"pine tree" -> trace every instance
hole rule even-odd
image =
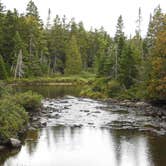
[[[47,30],[50,29],[51,25],[50,23],[51,15],[51,9],[49,7],[48,11],[48,15],[47,19],[46,28]]]
[[[136,33],[136,35],[139,39],[141,36],[141,29],[142,15],[141,8],[139,8],[138,14],[138,18],[136,22],[137,24]]]
[[[152,52],[153,47],[155,43],[156,35],[158,32],[160,28],[163,17],[163,14],[161,9],[159,5],[158,7],[154,9],[153,17],[152,15],[150,15],[150,19],[148,29],[147,35],[145,39],[144,46],[144,52],[145,56],[149,56]]]
[[[130,44],[128,44],[128,46],[127,44],[123,50],[122,54],[122,58],[121,58],[119,63],[120,63],[119,75],[118,79],[121,83],[121,84],[125,85],[126,88],[130,88],[134,83],[136,81],[134,81],[137,76],[136,62],[135,61],[134,56],[134,52]]]
[[[7,78],[7,72],[4,61],[2,56],[0,54],[0,79],[2,79],[2,80]]]
[[[116,33],[114,38],[115,44],[115,79],[117,79],[119,74],[120,66],[119,62],[122,56],[122,54],[125,44],[125,38],[123,30],[123,20],[121,14],[118,19],[116,29]]]
[[[4,12],[4,8],[5,8],[2,2],[1,1],[1,0],[0,1],[0,15]]]
[[[76,39],[74,35],[72,35],[70,40],[68,44],[67,43],[66,54],[66,60],[65,73],[68,74],[79,74],[81,71],[82,67],[81,54],[80,54]]]
[[[30,0],[28,4],[27,3],[26,13],[27,11],[26,15],[28,16],[32,16],[36,18],[38,21],[39,19],[39,15],[37,7],[33,1],[31,0]]]

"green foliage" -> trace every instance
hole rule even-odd
[[[81,84],[80,73],[86,71],[90,71],[92,75],[96,75],[99,77],[106,77],[106,81],[96,80],[91,88],[92,88],[92,93],[96,93],[96,96],[100,96],[99,93],[108,96],[111,94],[117,97],[116,93],[122,93],[121,89],[125,90],[124,96],[133,96],[134,92],[138,88],[132,88],[140,85],[137,84],[144,84],[149,93],[149,98],[165,100],[165,87],[165,41],[166,37],[165,26],[165,16],[159,5],[154,11],[153,15],[150,16],[148,31],[145,38],[141,38],[141,9],[139,9],[139,13],[137,21],[136,33],[134,37],[127,38],[123,30],[124,26],[122,16],[120,15],[117,21],[116,32],[113,39],[103,28],[97,29],[86,30],[82,22],[77,23],[74,19],[68,20],[65,15],[61,18],[57,15],[52,26],[50,23],[51,12],[49,9],[47,26],[45,28],[39,17],[38,9],[33,0],[30,0],[27,5],[26,14],[19,14],[16,9],[13,11],[8,10],[4,12],[4,6],[0,1],[0,79],[5,79],[9,76],[15,76],[19,75],[15,71],[19,53],[22,49],[22,61],[20,69],[21,77],[27,78],[47,76],[47,77],[54,76],[57,78],[52,79],[52,78],[35,80],[21,79],[24,83],[30,84],[32,83],[46,83],[51,82],[55,83],[64,81],[65,83],[72,82],[75,80],[76,84]],[[89,82],[87,81],[91,75],[83,73],[86,77],[83,82]],[[58,74],[63,74],[66,76],[61,78],[57,77]],[[109,88],[109,81],[112,80],[111,84],[112,88]],[[78,76],[78,78],[71,78],[71,75],[75,75],[74,77]]]
[[[11,87],[12,86],[7,86],[2,82],[0,82],[0,98],[4,96],[4,95],[8,95],[13,93],[13,91]]]
[[[0,101],[0,141],[1,143],[7,140],[8,138],[17,136],[17,133],[25,126],[28,121],[28,116],[24,108],[21,106],[17,104],[11,100],[9,99],[11,98],[6,97],[5,99],[1,100]]]
[[[31,0],[30,0],[28,4],[27,5],[26,12],[27,10],[27,16],[32,16],[38,19],[39,19],[39,16],[37,7],[33,1]]]
[[[23,106],[26,111],[35,111],[42,106],[41,105],[42,96],[36,93],[31,91],[26,91],[28,92],[20,93],[16,93],[15,95],[11,96],[11,100],[17,104]]]
[[[97,98],[97,99],[101,98],[116,97],[118,96],[122,89],[122,88],[119,82],[115,80],[111,80],[108,78],[104,78],[104,77],[102,78],[96,78],[95,81],[93,81],[91,85],[85,87],[84,90],[81,91],[80,95],[89,97],[93,98]]]
[[[7,73],[5,64],[2,56],[0,54],[0,79],[2,79],[2,80],[7,78]]]
[[[65,73],[68,74],[79,74],[81,72],[82,66],[81,55],[79,51],[79,49],[77,45],[77,42],[75,36],[72,36],[68,44],[67,43],[66,56],[66,60]]]
[[[123,48],[122,56],[119,63],[120,63],[120,67],[119,72],[118,79],[121,83],[122,85],[124,84],[126,88],[130,88],[134,83],[135,81],[133,80],[137,78],[138,71],[137,73],[136,63],[134,57],[134,52],[130,45],[128,45]]]
[[[30,91],[23,93],[14,93],[10,87],[6,87],[4,84],[0,84],[0,144],[6,142],[8,138],[13,137],[17,137],[19,132],[20,132],[24,129],[28,122],[29,117],[27,111],[36,111],[41,105],[42,96],[37,94]]]
[[[109,82],[108,80],[107,87],[107,93],[109,97],[116,97],[120,94],[118,93],[121,93],[122,89],[123,89],[120,84],[117,80],[110,80]]]

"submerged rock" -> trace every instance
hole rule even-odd
[[[40,120],[40,127],[43,127],[47,125],[47,119],[43,118]]]
[[[91,112],[94,113],[102,113],[99,111],[93,111],[95,112]]]

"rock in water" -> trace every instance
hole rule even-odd
[[[21,141],[19,140],[14,138],[10,138],[9,141],[9,146],[13,148],[17,148],[21,147]]]

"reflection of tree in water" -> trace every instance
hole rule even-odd
[[[35,87],[37,86],[32,86],[20,87],[16,87],[16,91],[23,92],[29,90],[31,90],[40,94],[44,96],[44,97],[51,98],[62,97],[66,95],[69,95],[78,96],[81,90],[81,87],[77,86],[78,87],[74,86],[60,86],[56,85],[58,86],[38,86],[38,88]]]
[[[39,136],[38,130],[34,130],[36,131],[28,131],[26,136],[27,142],[27,147],[26,145],[28,153],[31,155],[34,153],[36,148],[37,148],[38,140],[38,134]]]
[[[112,130],[110,134],[111,138],[113,141],[115,147],[116,165],[119,166],[123,165],[125,163],[121,163],[123,162],[123,158],[127,153],[127,158],[129,158],[129,160],[134,161],[134,166],[139,166],[144,162],[145,165],[151,163],[147,155],[148,155],[149,149],[147,149],[148,145],[147,144],[147,140],[145,137],[145,136],[138,134],[139,133],[134,131],[118,130]],[[141,159],[142,158],[148,161],[143,161]],[[127,163],[128,161],[126,160],[125,162]]]
[[[65,127],[61,126],[57,126],[55,127],[51,127],[52,135],[53,133],[53,138],[55,143],[60,141],[58,140],[60,139],[64,140],[65,130],[66,130]],[[62,137],[59,137],[60,136]]]
[[[148,137],[149,143],[148,147],[149,145],[149,150],[151,153],[151,159],[153,160],[152,164],[153,162],[155,166],[165,166],[166,164],[166,136],[156,136],[149,134]],[[158,141],[159,140],[161,141]]]
[[[121,134],[117,133],[119,132],[113,131],[111,129],[110,133],[110,137],[112,137],[109,139],[112,139],[114,145],[114,149],[116,164],[118,166],[120,166],[121,154]]]
[[[9,158],[12,157],[16,157],[17,155],[20,151],[20,149],[5,149],[1,151],[0,152],[0,166],[3,165],[4,165],[5,161]]]
[[[77,138],[77,134],[78,136],[81,132],[81,129],[76,127],[69,127],[59,126],[55,126],[57,127],[53,127],[46,129],[48,130],[52,130],[45,133],[49,134],[46,136],[49,137],[50,137],[50,134],[52,134],[52,137],[50,138],[53,138],[55,145],[58,146],[58,144],[64,143],[63,144],[70,142],[70,145],[74,145],[74,142],[78,140],[76,140]]]

